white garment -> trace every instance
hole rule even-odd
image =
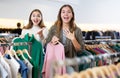
[[[0,65],[0,78],[7,78],[8,77],[8,73],[7,72],[1,64]]]
[[[32,28],[28,29],[23,29],[21,35],[24,35],[28,33],[31,34],[33,34],[36,40],[41,41],[41,39],[39,35],[37,33],[41,30],[42,30],[41,28],[37,26],[33,26]],[[44,38],[46,38],[48,33],[48,29],[46,28],[43,29],[43,33]]]
[[[28,68],[28,73],[27,71],[28,75],[28,78],[32,78],[32,71],[33,67],[31,63],[26,59],[25,58],[24,62]]]
[[[18,62],[11,56],[11,58],[10,59],[6,58],[5,59],[6,62],[10,65],[12,76],[12,78],[18,78],[19,74],[18,76],[19,72],[19,70],[20,66]]]
[[[8,77],[6,78],[12,78],[11,70],[9,65],[2,56],[1,58],[0,56],[0,63],[4,68],[8,74]]]

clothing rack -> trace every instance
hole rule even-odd
[[[18,36],[18,34],[6,33],[0,33],[0,36]]]
[[[95,36],[95,39],[111,39],[111,36]]]
[[[0,43],[0,46],[17,46],[28,45],[29,51],[30,53],[31,51],[31,47],[32,43],[30,42],[17,42],[15,43]]]
[[[94,44],[95,43],[106,42],[106,43],[111,42],[109,43],[114,42],[120,42],[120,39],[98,39],[96,40],[84,40],[85,43],[90,43]]]
[[[70,65],[74,65],[81,64],[90,63],[97,60],[98,57],[98,61],[100,59],[107,59],[120,57],[120,53],[115,53],[111,54],[105,53],[106,54],[93,55],[95,56],[91,55],[90,55],[86,57],[86,56],[81,57],[69,58],[64,59],[66,60],[61,60],[54,62],[54,65],[57,66],[61,66],[66,65],[66,66]]]
[[[96,55],[90,55],[86,57],[87,56],[79,57],[71,58],[67,58],[64,60],[54,61],[51,66],[51,75],[53,75],[49,78],[53,78],[55,75],[56,74],[57,74],[55,71],[56,68],[64,66],[68,66],[72,65],[70,66],[85,64],[91,63],[101,60],[107,60],[108,62],[108,60],[112,61],[113,59],[114,62],[118,62],[118,61],[120,58],[120,53],[118,52],[109,54],[108,53]],[[92,42],[90,43],[94,42],[92,43],[101,42],[120,42],[120,39],[99,39],[95,40],[84,40],[85,43]],[[108,63],[111,64],[112,64],[112,62]]]
[[[90,55],[86,57],[87,56],[79,57],[71,58],[67,58],[64,60],[55,61],[52,66],[52,72],[51,72],[53,76],[56,74],[55,69],[62,66],[66,66],[75,65],[79,65],[89,63],[96,62],[94,61],[105,59],[103,60],[111,59],[109,60],[114,59],[115,59],[114,62],[117,62],[119,60],[120,54],[120,53],[115,53],[111,54],[105,53],[107,54],[102,54],[96,55],[92,56],[94,55]],[[52,78],[52,77],[51,76],[51,78]]]
[[[6,42],[11,42],[14,37],[18,37],[19,35],[18,34],[6,33],[0,33],[0,38],[6,38],[4,39],[8,41]]]

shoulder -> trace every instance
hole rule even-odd
[[[80,26],[79,28],[77,25],[75,30],[76,32],[80,31],[81,32]]]
[[[43,27],[43,30],[46,31],[49,29],[47,27]]]
[[[49,28],[52,30],[57,29],[57,26],[54,25]]]
[[[22,29],[22,33],[23,32],[29,31],[29,29]]]

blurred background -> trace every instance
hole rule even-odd
[[[45,25],[49,28],[56,20],[58,11],[60,7],[64,4],[68,4],[72,5],[73,8],[75,13],[75,21],[78,26],[84,31],[95,30],[100,30],[104,31],[109,30],[113,30],[120,31],[120,0],[0,0],[0,28],[5,29],[13,29],[17,28],[17,22],[20,22],[21,24],[21,28],[27,24],[29,15],[32,10],[36,8],[40,9],[42,11],[44,20],[45,21]]]

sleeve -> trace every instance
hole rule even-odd
[[[84,44],[83,37],[81,29],[77,27],[75,34],[77,35],[75,35],[78,42],[81,46],[81,47],[80,51],[84,50]]]
[[[53,36],[56,35],[57,36],[57,34],[55,33],[57,33],[56,29],[57,31],[56,27],[57,28],[56,26],[52,26],[50,29],[46,38],[46,44],[50,42]]]
[[[43,31],[43,35],[46,40],[48,33],[48,29],[46,27]]]
[[[21,33],[21,35],[25,35],[26,33],[26,29],[23,29]]]
[[[35,34],[34,36],[36,40],[41,42],[41,38],[40,38],[39,34]]]

